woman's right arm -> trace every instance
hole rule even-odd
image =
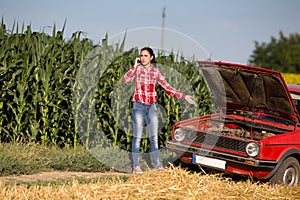
[[[124,84],[125,83],[128,83],[133,81],[135,77],[136,70],[139,64],[139,58],[136,58],[135,60],[135,64],[132,66],[130,70],[126,72],[122,80]]]

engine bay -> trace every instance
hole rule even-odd
[[[202,132],[224,136],[235,137],[244,138],[254,140],[261,140],[261,139],[276,135],[286,131],[287,130],[282,130],[272,128],[274,127],[260,125],[256,124],[251,124],[236,120],[235,122],[230,121],[212,120],[208,120],[198,121],[197,127],[196,129],[200,132]]]
[[[232,136],[250,139],[255,140],[260,140],[264,138],[276,135],[275,133],[264,130],[257,129],[255,128],[251,128],[249,127],[247,128],[243,126],[235,124],[224,124],[224,126],[222,127],[212,126],[208,128],[206,132],[211,133],[218,134],[224,136]]]

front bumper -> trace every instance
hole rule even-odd
[[[192,146],[184,144],[174,141],[167,141],[166,146],[171,151],[175,152],[181,157],[190,157],[190,164],[199,164],[205,167],[215,169],[220,171],[224,171],[226,173],[231,173],[245,175],[253,175],[254,177],[261,178],[267,177],[268,174],[273,171],[277,164],[276,161],[265,160],[261,160],[249,157],[245,157],[233,154],[218,151],[211,149],[199,147]]]

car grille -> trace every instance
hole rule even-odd
[[[191,131],[186,139],[187,142],[192,142],[198,144],[202,144],[215,147],[221,148],[229,150],[237,151],[239,152],[246,153],[245,148],[247,147],[246,146],[249,142],[226,136],[223,136],[216,133],[207,133],[201,132]]]

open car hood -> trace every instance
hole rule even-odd
[[[250,66],[221,62],[199,61],[200,68],[207,82],[212,94],[213,103],[214,101],[221,110],[227,112],[238,109],[247,111],[260,112],[277,117],[283,118],[299,123],[299,117],[297,114],[296,109],[289,93],[286,85],[280,73],[276,71]]]

